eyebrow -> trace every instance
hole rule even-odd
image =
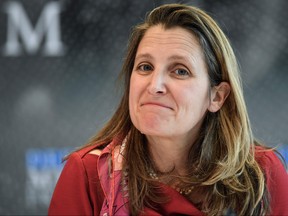
[[[195,71],[196,67],[195,69],[195,64],[196,62],[194,56],[191,56],[191,58],[186,57],[188,56],[178,55],[173,55],[169,57],[168,60],[171,61],[180,61],[185,62],[185,65],[189,67],[188,68],[190,67],[191,70]]]
[[[135,61],[137,61],[137,60],[142,58],[147,59],[154,59],[153,56],[147,53],[143,53],[145,54],[140,54],[136,56]]]
[[[172,61],[182,61],[187,62],[187,64],[192,68],[190,69],[195,70],[195,63],[196,63],[194,58],[193,55],[191,59],[188,58],[188,57],[181,55],[173,55],[167,58],[169,59],[167,60]],[[154,58],[151,54],[147,53],[143,53],[141,54],[140,52],[140,54],[136,56],[135,61],[135,62],[142,58],[145,59],[149,60],[153,60]]]

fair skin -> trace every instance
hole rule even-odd
[[[160,25],[156,25],[148,29],[140,43],[137,51],[130,82],[129,108],[131,119],[136,128],[142,133],[146,135],[154,162],[161,171],[170,171],[173,167],[177,174],[185,174],[185,161],[188,151],[197,138],[203,120],[207,111],[216,112],[220,109],[229,93],[229,84],[224,82],[211,90],[206,66],[202,50],[198,42],[197,38],[188,31],[180,27],[176,27],[169,29],[165,29]]]

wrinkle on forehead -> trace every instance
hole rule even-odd
[[[175,27],[167,29],[165,29],[162,25],[158,25],[152,27],[148,29],[140,43],[145,46],[153,46],[154,44],[161,45],[173,45],[178,48],[182,48],[192,54],[191,51],[196,50],[200,50],[201,56],[202,57],[204,57],[202,49],[199,42],[198,43],[198,38],[189,31],[181,27]],[[169,33],[169,31],[173,31],[173,35],[166,33]]]
[[[189,31],[181,27],[175,27],[167,29],[160,25],[152,27],[148,29],[143,38],[140,42],[136,56],[136,60],[146,55],[146,57],[152,58],[149,53],[150,48],[157,47],[158,50],[163,50],[164,54],[166,48],[171,49],[175,49],[175,51],[170,58],[176,58],[189,59],[192,64],[191,66],[195,67],[196,63],[201,59],[204,64],[204,68],[206,68],[205,58],[204,55],[203,50],[198,41],[198,38]]]

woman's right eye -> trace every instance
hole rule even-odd
[[[147,71],[151,71],[153,69],[151,65],[147,64],[142,64],[138,66],[138,70],[145,72]]]

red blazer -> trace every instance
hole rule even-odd
[[[48,213],[48,215],[99,215],[102,207],[103,202],[105,199],[103,190],[99,181],[97,166],[99,156],[88,153],[96,147],[90,146],[72,154],[69,158],[65,165],[55,188],[51,201]],[[282,164],[276,155],[271,151],[262,152],[260,151],[256,151],[256,159],[260,164],[266,175],[268,190],[271,196],[271,201],[270,205],[271,209],[271,215],[288,215],[288,175]],[[145,209],[145,215],[173,215],[181,213],[183,215],[204,215],[200,211],[193,206],[189,201],[172,188],[166,187],[165,191],[172,199],[167,203],[162,205],[158,212],[151,209]]]

